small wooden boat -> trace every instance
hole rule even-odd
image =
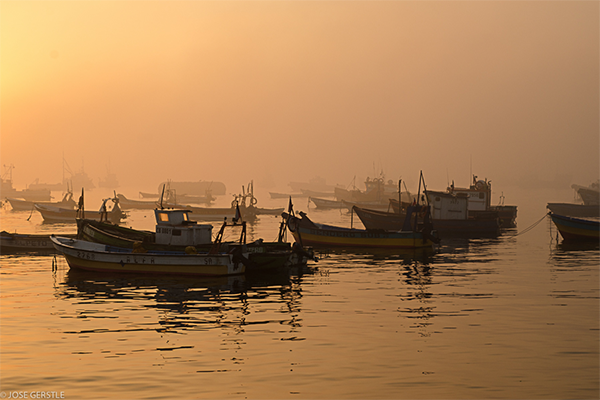
[[[222,221],[225,219],[232,220],[236,215],[236,204],[234,200],[231,207],[226,208],[210,207],[198,207],[187,205],[186,206],[180,205],[168,204],[165,206],[175,209],[181,209],[188,210],[190,214],[190,219],[200,221]],[[249,221],[253,221],[260,215],[280,215],[284,210],[284,208],[262,208],[252,205],[246,206],[240,203],[239,207],[245,220]]]
[[[236,207],[228,207],[224,208],[220,207],[200,207],[185,205],[179,205],[167,203],[165,206],[173,209],[188,210],[190,219],[198,221],[215,221],[232,220],[236,214]],[[244,211],[243,215],[246,220],[254,220],[257,215],[253,213],[245,207],[239,207]]]
[[[141,198],[148,198],[157,199],[160,197],[160,193],[152,193],[144,192],[140,191],[139,194]]]
[[[0,234],[0,254],[26,253],[53,253],[55,250],[49,234],[21,234],[2,231]],[[60,236],[75,238],[76,234],[63,234]]]
[[[82,217],[97,220],[108,220],[114,223],[118,223],[127,217],[121,210],[117,202],[110,211],[85,211],[69,209],[52,206],[46,206],[38,204],[35,204],[35,208],[42,216],[45,223],[76,223],[76,219]]]
[[[244,255],[226,254],[222,253],[216,254],[190,254],[179,252],[175,253],[165,252],[151,252],[139,253],[134,250],[108,246],[103,244],[63,237],[51,236],[51,240],[56,250],[63,255],[71,268],[102,272],[180,275],[211,276],[224,276],[241,274],[245,273],[245,267],[241,259]]]
[[[600,220],[584,219],[550,213],[549,212],[552,220],[563,238],[565,242],[600,242]]]
[[[407,249],[432,248],[434,243],[438,241],[433,232],[424,230],[420,231],[407,230],[389,231],[374,231],[341,227],[317,223],[310,220],[305,213],[300,212],[301,219],[287,213],[283,214],[289,229],[297,242],[304,246],[310,246],[324,248],[338,247],[351,248]]]
[[[309,201],[313,202],[317,208],[322,209],[340,209],[345,208],[344,203],[341,201],[332,200],[314,197],[309,197]]]
[[[36,204],[40,204],[46,206],[52,206],[70,209],[75,209],[77,203],[73,200],[73,196],[72,192],[67,192],[64,196],[62,200],[57,202],[37,202],[16,198],[7,198],[7,200],[11,206],[14,211],[31,211],[35,209],[34,206]]]
[[[154,201],[134,200],[128,198],[124,195],[120,193],[116,195],[119,201],[119,203],[123,210],[138,209],[155,209],[158,205],[158,201]]]
[[[571,203],[548,203],[547,207],[552,213],[565,216],[578,217],[600,217],[600,205],[590,205]]]

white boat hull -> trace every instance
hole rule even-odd
[[[78,216],[77,210],[73,209],[67,209],[58,207],[35,204],[34,207],[42,216],[44,222],[51,223],[76,223]],[[108,212],[107,216],[110,221],[114,223],[119,223],[124,218],[124,214],[120,212],[113,212],[112,210]],[[83,215],[84,218],[91,219],[98,221],[102,220],[103,214],[98,211],[85,211]]]
[[[245,266],[240,262],[234,261],[232,254],[220,254],[148,253],[135,253],[131,250],[121,249],[117,251],[110,251],[111,247],[101,244],[61,237],[52,236],[51,239],[56,250],[63,254],[68,264],[72,268],[101,272],[183,275],[206,276],[225,276],[245,273]]]

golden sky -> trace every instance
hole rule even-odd
[[[448,179],[467,185],[470,171],[506,186],[536,180],[558,185],[587,184],[599,177],[599,2],[593,1],[66,1],[0,1],[1,163],[15,166],[12,179],[19,189],[37,178],[47,183],[61,182],[63,154],[74,171],[83,167],[93,179],[103,178],[108,164],[123,184],[154,188],[163,180],[221,180],[235,187],[253,180],[263,185],[284,188],[288,182],[322,176],[330,183],[348,184],[356,175],[358,182],[383,170],[388,179],[416,181],[421,169],[433,189],[444,189]]]

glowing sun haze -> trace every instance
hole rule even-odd
[[[162,180],[221,180],[232,186],[254,180],[265,187],[286,187],[287,183],[322,176],[330,183],[348,184],[355,175],[358,182],[383,170],[388,178],[416,181],[422,169],[430,186],[443,190],[449,177],[466,186],[470,170],[505,186],[535,181],[558,185],[587,184],[599,176],[599,2],[452,1],[441,2],[401,1],[4,1],[0,2],[1,48],[1,156],[3,165],[14,164],[14,186],[23,187],[37,178],[51,184],[62,180],[62,155],[75,170],[82,168],[97,181],[109,166],[123,184],[155,187]]]

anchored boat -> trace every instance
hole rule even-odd
[[[469,215],[468,210],[468,196],[458,195],[445,192],[431,191],[425,191],[431,210],[431,221],[440,238],[463,237],[494,237],[500,234],[500,224],[498,216],[494,213]],[[386,212],[353,206],[353,211],[358,216],[367,230],[382,230],[393,231],[402,228],[406,215],[406,208],[411,204],[403,202],[402,210],[398,207],[399,201],[390,199],[396,212]]]
[[[126,214],[123,213],[120,208],[117,201],[114,205],[111,211],[106,211],[105,202],[99,211],[85,211],[52,206],[37,204],[34,205],[35,209],[42,215],[44,222],[49,223],[75,223],[78,218],[83,217],[96,220],[100,220],[107,219],[114,223],[118,223],[126,218]]]
[[[247,260],[244,260],[247,272],[270,269],[304,263],[311,257],[298,249],[283,241],[273,242],[265,242],[261,239],[251,243],[246,243],[246,231],[245,222],[238,217],[232,223],[224,222],[214,241],[212,239],[212,225],[206,224],[200,224],[190,219],[188,210],[170,209],[155,209],[156,227],[155,232],[133,229],[112,224],[85,219],[78,219],[78,238],[84,240],[118,247],[148,251],[194,252],[199,253],[224,251],[229,252],[234,251],[248,253]],[[240,238],[238,242],[222,242],[223,234],[225,228],[241,227]]]
[[[305,213],[299,212],[300,218],[290,214],[284,213],[288,228],[293,235],[296,241],[302,244],[315,247],[347,247],[393,249],[432,248],[434,243],[438,241],[434,233],[426,230],[422,231],[405,230],[389,231],[377,231],[341,227],[312,222]]]
[[[565,242],[594,242],[598,243],[600,240],[600,220],[584,219],[560,215],[552,213],[549,213],[552,220],[563,238]]]
[[[7,198],[7,200],[11,206],[14,211],[30,211],[34,210],[35,204],[39,204],[45,206],[51,206],[69,209],[75,209],[77,203],[72,199],[73,195],[70,191],[64,195],[62,200],[57,202],[40,202],[30,201],[22,199],[16,198]]]
[[[181,275],[210,276],[223,276],[241,274],[245,273],[245,267],[241,259],[244,255],[234,254],[212,254],[208,253],[200,254],[190,254],[179,252],[149,251],[141,254],[132,249],[120,248],[71,238],[52,236],[50,238],[56,250],[62,254],[71,268],[102,272],[106,272]]]
[[[299,211],[300,219],[294,213],[291,198],[287,213],[282,214],[289,230],[293,235],[295,239],[301,246],[307,245],[318,247],[373,248],[398,250],[403,249],[432,249],[434,244],[440,242],[437,233],[433,229],[430,218],[430,206],[421,206],[418,201],[420,197],[418,194],[416,203],[407,208],[402,227],[392,231],[378,230],[355,229],[316,223],[310,220],[304,212]],[[419,184],[425,183],[421,172]],[[419,223],[419,213],[421,218],[421,223]]]
[[[3,254],[26,253],[51,253],[55,251],[49,234],[28,234],[10,233],[3,230],[0,234],[0,253]],[[75,238],[77,236],[73,234],[64,234],[60,236]]]

